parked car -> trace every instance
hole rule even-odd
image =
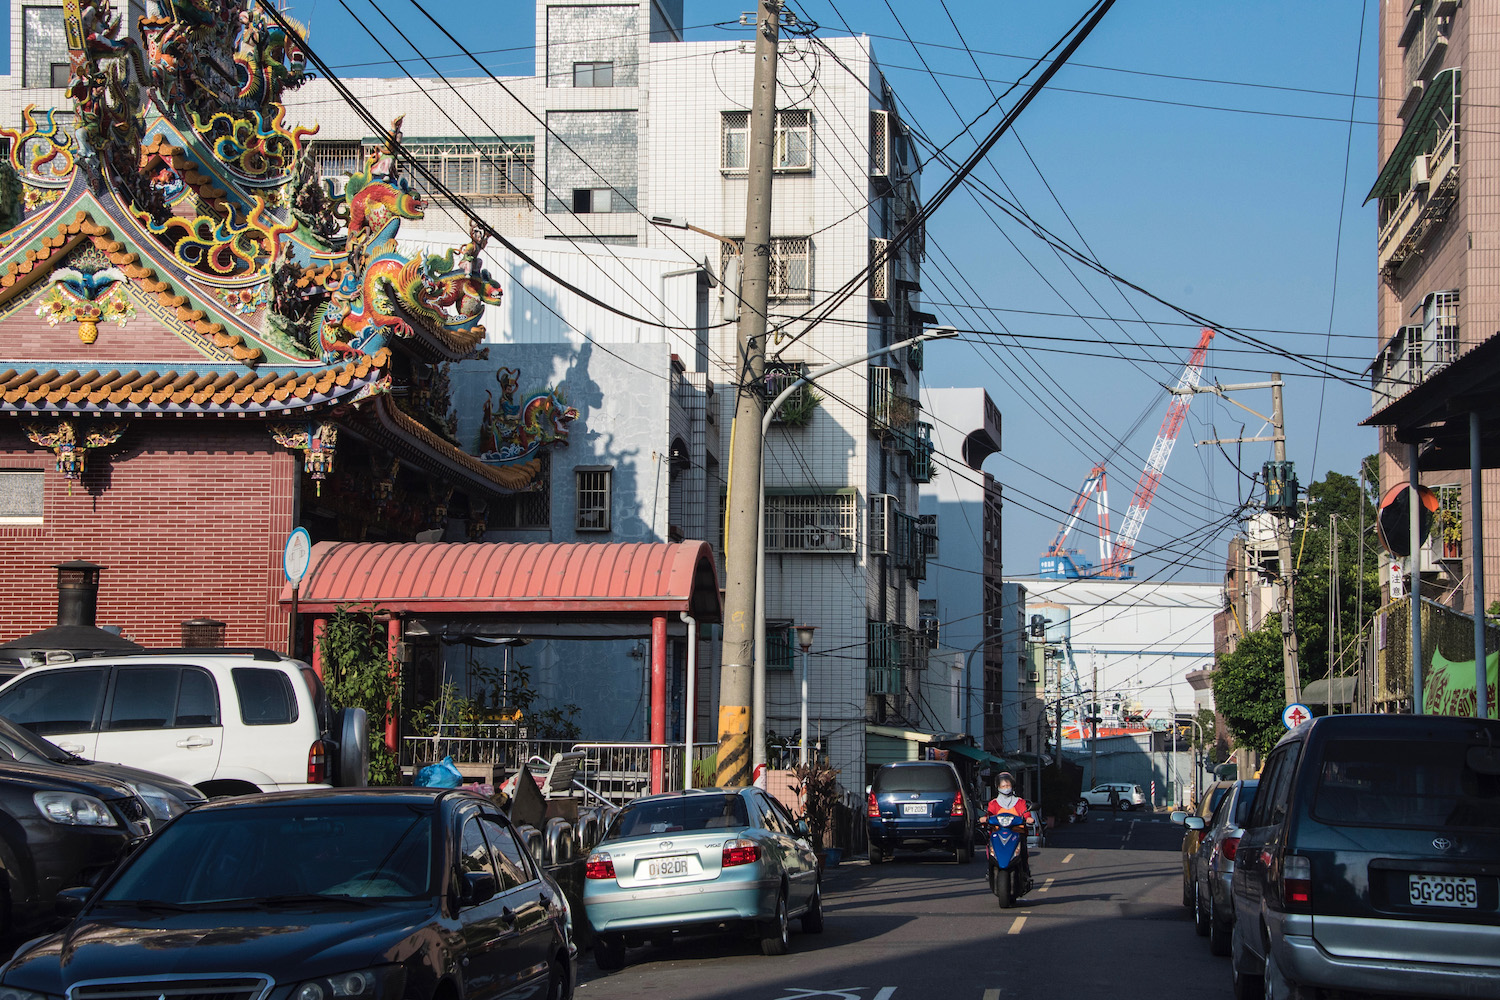
[[[945,761],[909,761],[887,764],[878,769],[867,792],[866,814],[869,862],[874,865],[892,856],[897,848],[924,850],[934,848],[953,850],[957,863],[966,864],[973,858],[975,847],[975,816],[982,811],[967,795],[952,764]]]
[[[1209,818],[1233,783],[1229,782],[1216,782],[1204,791],[1194,812],[1175,811],[1170,814],[1171,823],[1185,826],[1181,850],[1181,861],[1183,874],[1182,887],[1183,906],[1192,907],[1194,902],[1192,859],[1199,849],[1200,835]],[[1195,817],[1201,822],[1187,825],[1186,819]]]
[[[1127,783],[1102,783],[1083,793],[1083,799],[1090,807],[1108,807],[1110,803],[1110,794],[1112,790],[1119,794],[1119,807],[1123,812],[1147,805],[1146,798],[1141,786]]]
[[[49,931],[59,923],[57,896],[63,889],[97,883],[152,832],[150,809],[130,786],[106,774],[49,764],[38,765],[7,760],[0,763],[0,933],[6,939]]]
[[[148,808],[153,827],[164,823],[177,815],[206,801],[206,797],[195,787],[168,776],[122,765],[92,761],[67,752],[48,741],[0,717],[0,762],[11,760],[30,765],[59,767],[65,769],[70,777],[102,776],[130,787]]]
[[[606,971],[623,967],[628,947],[683,931],[744,930],[758,937],[763,954],[780,955],[789,950],[789,920],[799,918],[803,932],[818,933],[823,927],[820,872],[805,824],[792,818],[783,805],[758,788],[696,789],[641,797],[621,808],[586,861],[583,897],[597,966]]]
[[[117,1000],[208,995],[233,1000],[271,996],[301,1000],[430,1000],[434,997],[571,997],[576,980],[576,955],[568,907],[561,891],[522,848],[509,821],[490,801],[463,790],[397,788],[288,792],[214,801],[175,819],[86,900],[76,891],[64,897],[80,912],[69,928],[24,946],[0,974],[0,995],[74,997],[79,984]]]
[[[1267,759],[1236,856],[1232,884],[1235,918],[1230,947],[1236,997],[1302,998],[1330,988],[1344,993],[1430,997],[1500,997],[1500,721],[1390,714],[1329,716],[1304,723],[1282,737]]]
[[[211,797],[313,787],[365,784],[368,767],[367,721],[363,709],[332,710],[320,679],[310,666],[268,650],[147,650],[137,654],[34,666],[0,686],[0,715],[80,757],[130,765],[178,778]]]
[[[1231,884],[1237,851],[1255,796],[1259,781],[1252,779],[1231,783],[1201,833],[1199,845],[1191,860],[1195,929],[1200,936],[1208,936],[1210,953],[1220,956],[1228,955],[1234,918]],[[1187,817],[1187,823],[1201,822],[1197,817]]]

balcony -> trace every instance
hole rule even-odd
[[[1371,368],[1372,413],[1380,411],[1452,363],[1460,352],[1457,326],[1441,326],[1427,332],[1421,325],[1401,327],[1378,356]]]
[[[1449,125],[1438,137],[1431,154],[1417,154],[1413,161],[1407,190],[1381,229],[1378,242],[1378,266],[1386,280],[1392,280],[1405,262],[1418,252],[1433,232],[1446,218],[1456,198],[1459,175],[1459,148],[1458,125]]]
[[[933,424],[918,421],[910,437],[911,448],[908,452],[908,471],[911,478],[918,483],[927,483],[932,481],[934,474],[934,447],[932,439]]]
[[[887,622],[868,621],[867,626],[867,694],[880,695],[899,695],[902,691],[902,647],[896,636],[896,626]]]
[[[868,415],[872,432],[881,437],[896,437],[896,432],[910,429],[920,411],[920,403],[905,395],[906,381],[902,372],[895,368],[883,366],[870,366],[869,371],[869,396]]]

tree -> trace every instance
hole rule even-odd
[[[395,784],[399,771],[396,757],[384,743],[387,720],[399,702],[399,683],[395,665],[390,656],[384,624],[379,619],[380,609],[362,610],[341,605],[327,621],[319,646],[329,700],[335,710],[351,707],[363,708],[369,718],[370,784]]]
[[[1283,706],[1282,646],[1278,618],[1272,616],[1263,627],[1242,637],[1234,651],[1220,658],[1213,676],[1214,699],[1218,713],[1223,716],[1237,745],[1249,747],[1265,756],[1285,731],[1280,718]]]

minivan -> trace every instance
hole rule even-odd
[[[1235,919],[1230,945],[1235,997],[1310,998],[1325,990],[1427,997],[1500,997],[1500,721],[1413,715],[1339,715],[1310,720],[1283,736],[1267,759],[1237,852],[1231,886]]]

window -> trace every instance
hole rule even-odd
[[[611,529],[611,491],[612,469],[579,469],[575,472],[576,480],[577,511],[576,526],[577,531],[606,532]]]
[[[47,671],[17,682],[0,694],[0,715],[38,735],[93,732],[103,696],[106,670],[98,668]]]
[[[767,495],[765,512],[766,548],[767,552],[821,552],[850,553],[854,551],[857,532],[855,495],[849,494]]]
[[[178,669],[174,667],[137,667],[120,669],[117,673],[105,728],[111,730],[158,729],[167,728],[173,719],[173,707],[177,697]]]
[[[220,725],[217,689],[212,677],[207,671],[196,668],[184,668],[181,672],[177,701],[175,723],[176,727],[216,727]]]
[[[492,500],[488,505],[486,522],[488,530],[545,529],[550,528],[551,462],[550,452],[544,449],[540,455],[541,466],[534,479],[533,489]]]
[[[633,837],[716,829],[739,829],[750,825],[746,804],[739,794],[721,794],[706,793],[691,796],[640,800],[624,806],[602,839],[607,841]]]
[[[289,679],[279,670],[260,668],[234,668],[231,672],[239,703],[242,722],[248,726],[288,724],[298,719],[298,708]]]
[[[776,115],[773,168],[778,171],[805,171],[810,169],[812,156],[811,113],[805,110],[779,110]],[[750,118],[748,111],[726,111],[721,114],[721,171],[728,173],[745,173],[748,169]]]
[[[1386,826],[1433,830],[1460,828],[1493,829],[1500,824],[1500,776],[1473,767],[1471,750],[1486,758],[1490,749],[1482,742],[1472,744],[1458,740],[1426,739],[1418,741],[1332,740],[1325,747],[1313,802],[1313,813],[1322,822],[1368,826]]]
[[[1431,367],[1445,365],[1456,359],[1459,352],[1459,323],[1458,318],[1459,290],[1433,292],[1423,299],[1423,316],[1422,341],[1426,346],[1425,354],[1429,362],[1423,375],[1430,374]]]
[[[403,148],[417,164],[455,195],[469,199],[532,195],[535,164],[535,144],[532,136],[496,137],[475,139],[408,139],[403,141]],[[314,154],[324,177],[331,179],[364,167],[368,157],[385,147],[374,139],[366,139],[359,145],[341,142],[315,143]],[[429,199],[444,197],[431,184],[424,173],[403,162],[403,175],[418,194]]]
[[[502,822],[490,816],[482,816],[481,822],[491,851],[498,877],[498,891],[507,891],[532,880],[525,853],[513,834]]]
[[[937,514],[923,514],[918,516],[918,530],[923,556],[927,559],[937,558],[938,552]]]
[[[50,67],[50,71],[51,87],[59,89],[63,89],[67,88],[71,75],[68,63],[52,63]]]
[[[40,525],[43,521],[44,474],[41,470],[0,469],[0,525]]]
[[[44,88],[56,85],[54,67],[60,64],[64,67],[64,86],[69,56],[64,24],[63,8],[59,6],[27,6],[23,8],[23,86],[29,88]]]
[[[614,63],[610,61],[585,61],[573,63],[573,87],[613,87]]]
[[[793,623],[786,620],[767,622],[766,627],[767,648],[765,657],[767,670],[792,671],[795,657],[794,650],[798,648],[793,635]]]
[[[471,817],[464,821],[460,837],[458,863],[461,874],[473,874],[486,873],[496,876],[497,886],[499,881],[486,840],[477,817]]]
[[[609,213],[613,211],[612,202],[612,191],[608,188],[574,188],[572,192],[572,210],[573,214]]]
[[[809,300],[811,296],[810,268],[811,240],[805,237],[773,237],[771,241],[771,259],[769,273],[769,294],[771,298]],[[721,244],[720,274],[724,273],[730,256],[734,253],[728,244]],[[733,244],[743,250],[743,239],[735,239]]]

